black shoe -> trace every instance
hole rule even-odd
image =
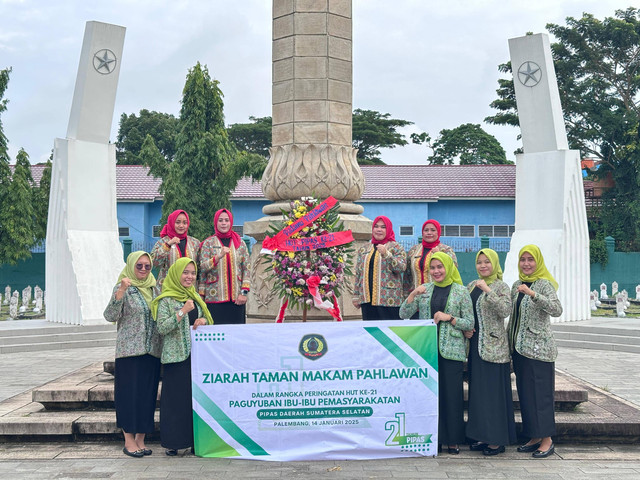
[[[500,454],[505,452],[505,446],[499,446],[496,448],[492,448],[487,446],[483,451],[483,455],[488,456],[492,456]]]
[[[517,448],[517,452],[526,453],[532,452],[536,451],[541,444],[541,442],[537,442],[537,443],[529,445],[525,444],[518,447]]]
[[[167,456],[176,456],[178,452],[177,451],[176,449],[166,449],[165,453],[166,453]]]
[[[476,442],[469,445],[470,452],[471,451],[483,451],[486,447],[487,449],[488,444],[483,442]]]
[[[141,449],[142,452],[144,456],[148,456],[152,454],[152,450],[147,448],[143,448],[145,449]]]
[[[128,456],[136,458],[140,458],[144,456],[144,454],[141,450],[129,451],[125,446],[123,449],[123,453]]]
[[[548,450],[545,451],[537,450],[532,454],[533,459],[534,458],[545,458],[549,456],[554,453],[555,448],[553,443],[552,443]]]
[[[448,447],[448,449],[447,449],[449,454],[456,455],[460,453],[460,451],[459,447]]]

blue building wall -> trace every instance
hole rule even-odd
[[[442,237],[443,242],[452,246],[459,251],[476,251],[479,247],[479,239],[477,225],[513,225],[515,218],[514,200],[444,200],[437,202],[359,202],[364,208],[363,215],[373,220],[376,216],[385,215],[392,220],[397,240],[407,248],[416,243],[421,234],[421,227],[426,219],[434,218],[444,225],[476,225],[474,237]],[[158,238],[152,236],[153,225],[158,225],[161,217],[162,201],[148,203],[118,202],[118,219],[120,227],[129,227],[129,237],[133,242],[133,248],[150,249]],[[235,226],[240,226],[263,217],[262,208],[270,202],[264,200],[231,200]],[[491,238],[490,245],[497,250],[504,250],[508,245],[508,238]],[[413,226],[413,235],[401,235],[400,226]]]

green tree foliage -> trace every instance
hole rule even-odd
[[[190,215],[190,234],[200,239],[204,239],[213,233],[213,217],[217,209],[230,206],[229,195],[235,184],[227,173],[227,165],[235,160],[237,152],[233,144],[229,139],[224,123],[222,92],[219,87],[219,82],[210,77],[207,67],[198,62],[188,73],[183,91],[182,104],[179,122],[179,132],[176,137],[176,153],[163,180],[164,199],[163,208],[163,222],[174,209],[185,209]]]
[[[8,100],[3,98],[8,84],[11,68],[0,70],[0,265],[9,261],[9,258],[5,250],[10,248],[10,244],[11,238],[6,226],[3,222],[5,216],[4,211],[10,202],[8,191],[11,181],[10,159],[8,153],[8,141],[3,131],[1,114],[6,110],[7,106]]]
[[[31,167],[28,156],[22,148],[18,153],[14,170],[11,181],[6,189],[6,196],[3,200],[0,210],[0,255],[1,263],[9,263],[14,264],[23,259],[30,258],[31,254],[30,249],[36,244],[35,233],[35,214],[32,199],[32,184]]]
[[[412,142],[416,144],[426,144],[434,152],[427,159],[428,164],[442,165],[447,164],[451,165],[457,161],[462,165],[501,164],[513,164],[506,157],[505,151],[495,137],[484,131],[479,124],[462,124],[454,129],[443,129],[433,143],[427,133],[411,135]]]
[[[50,190],[51,182],[52,160],[52,153],[43,170],[39,185],[32,187],[32,194],[35,224],[34,225],[34,233],[35,241],[38,242],[45,240],[47,231],[47,226]]]
[[[149,174],[157,178],[165,178],[170,168],[170,162],[168,162],[157,147],[153,138],[150,134],[147,134],[139,153],[138,158],[141,164],[149,167]]]
[[[152,137],[158,150],[163,156],[166,162],[172,161],[176,150],[176,136],[178,132],[178,119],[173,115],[142,109],[137,117],[136,114],[127,115],[123,113],[120,118],[119,129],[116,144],[116,154],[117,164],[124,165],[143,165],[140,154],[148,134]]]
[[[359,164],[363,165],[380,164],[384,164],[380,157],[381,155],[380,148],[394,148],[398,146],[403,146],[408,143],[403,134],[399,133],[397,129],[414,123],[409,121],[391,118],[389,113],[382,114],[376,111],[357,109],[353,111],[352,124],[352,137],[353,147],[358,149],[357,158]]]
[[[570,148],[600,159],[601,165],[597,172],[598,177],[611,175],[616,184],[604,195],[601,220],[591,231],[592,236],[603,233],[619,240],[618,246],[630,250],[640,250],[640,154],[639,135],[640,97],[640,9],[616,10],[615,16],[599,20],[587,12],[580,18],[567,17],[565,25],[548,24],[547,29],[558,41],[551,45]],[[499,80],[498,99],[490,105],[500,112],[484,120],[496,124],[516,125],[517,114],[512,80]],[[499,67],[505,72],[512,70],[508,63]]]
[[[263,156],[265,158],[269,159],[269,149],[272,144],[272,119],[270,116],[266,117],[256,117],[250,116],[251,123],[239,123],[230,125],[227,129],[229,137],[239,150]]]

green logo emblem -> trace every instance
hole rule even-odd
[[[320,359],[328,350],[327,342],[323,336],[318,334],[308,334],[303,336],[299,345],[299,353],[306,358],[313,360]]]

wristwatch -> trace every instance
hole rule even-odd
[[[250,290],[244,289],[242,289],[240,293],[240,294],[244,296],[248,295],[249,291]]]
[[[182,318],[184,316],[184,312],[180,309],[178,312],[178,317]]]

